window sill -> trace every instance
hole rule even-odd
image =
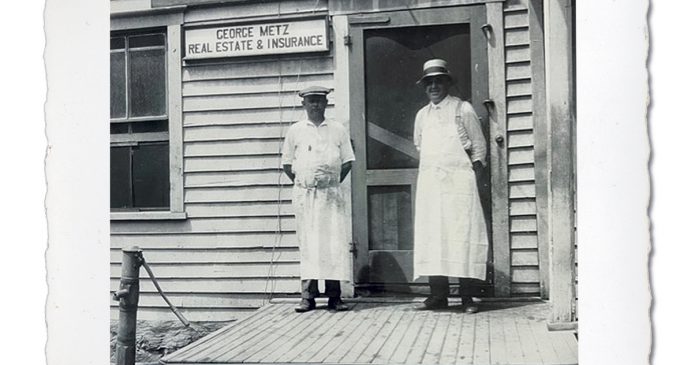
[[[186,220],[188,215],[184,212],[153,211],[148,211],[146,212],[110,212],[110,221],[146,220]]]

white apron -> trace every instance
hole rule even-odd
[[[414,277],[435,275],[471,278],[485,280],[488,245],[486,225],[477,188],[475,175],[469,158],[461,143],[457,128],[459,115],[453,115],[440,121],[430,119],[423,122],[419,170],[417,184],[414,232]]]
[[[296,175],[292,198],[296,219],[297,235],[300,247],[301,261],[301,279],[321,279],[344,280],[349,281],[351,277],[349,257],[350,242],[350,233],[347,228],[347,219],[344,200],[339,184],[342,161],[339,147],[331,144],[323,147],[327,150],[323,153],[315,153],[316,159],[302,166],[296,166]]]

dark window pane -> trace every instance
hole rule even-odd
[[[169,182],[169,151],[167,142],[161,143],[147,143],[141,144],[133,150],[133,172],[134,206],[137,208],[169,208],[170,183]]]
[[[110,114],[111,118],[124,118],[126,115],[126,93],[125,52],[111,52],[110,68]]]
[[[426,95],[415,83],[422,76],[422,64],[433,57],[446,59],[451,72],[458,82],[451,88],[451,93],[467,100],[471,94],[471,61],[469,27],[466,23],[459,25],[425,26],[402,28],[367,30],[365,45],[365,74],[366,116],[367,122],[373,124],[372,129],[374,134],[367,130],[367,163],[369,169],[402,168],[417,168],[418,162],[414,157],[404,153],[404,146],[411,147],[413,142],[413,125],[416,112],[428,102]],[[385,59],[396,60],[385,67]]]
[[[131,132],[134,133],[157,132],[163,132],[168,131],[168,124],[167,120],[161,120],[159,121],[155,121],[135,122],[131,123]]]
[[[130,51],[130,117],[149,116],[157,116],[164,115],[166,110],[165,65],[165,50],[146,50],[142,51]]]
[[[110,43],[110,48],[111,50],[118,49],[124,49],[125,47],[125,41],[124,37],[112,37]]]
[[[165,39],[164,34],[148,34],[150,35],[129,36],[129,47],[134,48],[154,46],[165,46]]]
[[[129,124],[131,123],[111,123],[110,126],[110,133],[113,134],[122,134],[129,133]]]
[[[111,208],[130,208],[132,205],[130,179],[130,147],[111,147],[110,152],[110,204]]]

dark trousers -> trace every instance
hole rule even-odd
[[[429,276],[428,279],[432,297],[447,298],[449,294],[449,281],[447,276]],[[460,288],[460,293],[463,303],[468,303],[472,301],[472,295],[474,292],[474,286],[482,281],[481,280],[468,278],[459,278]]]
[[[319,296],[318,283],[317,279],[306,279],[301,281],[301,295],[303,299],[311,299],[315,298]],[[325,293],[327,297],[332,298],[339,298],[341,293],[340,284],[339,280],[325,280]]]

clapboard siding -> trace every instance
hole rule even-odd
[[[333,67],[333,61],[331,57],[320,57],[267,59],[232,62],[224,62],[205,65],[203,64],[188,64],[183,69],[183,81],[214,80],[268,78],[282,76],[292,76],[296,77],[304,75],[327,75]]]
[[[252,79],[233,79],[184,81],[182,94],[186,97],[216,95],[234,95],[272,93],[277,94],[288,94],[293,93],[291,98],[298,102],[296,92],[305,87],[316,85],[333,88],[333,73],[323,73],[314,75],[307,75],[303,78],[297,75],[281,77],[277,76]]]
[[[286,247],[273,249],[261,247],[249,249],[229,247],[225,248],[199,249],[181,248],[145,249],[144,254],[145,260],[151,265],[162,264],[174,264],[178,262],[182,262],[188,264],[199,263],[235,264],[240,263],[268,263],[273,260],[277,262],[293,262],[299,260],[299,252],[297,247]],[[110,260],[112,264],[120,264],[122,259],[122,250],[111,247],[110,254]]]
[[[293,216],[293,210],[291,201],[282,201],[272,202],[258,202],[252,203],[248,202],[240,203],[193,203],[185,205],[185,210],[188,216],[197,218],[206,217],[240,217],[263,216]]]
[[[236,156],[232,157],[226,156],[200,157],[186,157],[184,161],[185,165],[184,172],[188,173],[218,171],[242,171],[279,169],[281,166],[280,154],[268,154],[270,155],[246,156]]]
[[[222,188],[185,188],[185,203],[204,203],[247,202],[270,202],[284,200],[291,200],[292,194],[292,188],[275,186],[256,186],[252,187],[233,187],[228,189]]]
[[[508,121],[507,130],[509,201],[511,257],[511,293],[518,295],[538,295],[540,291],[540,278],[537,231],[535,170],[534,141],[534,89],[532,83],[534,69],[531,62],[532,46],[530,39],[530,22],[527,0],[509,0],[504,3],[504,21],[506,48],[506,89]]]
[[[161,286],[177,307],[193,320],[192,316],[228,319],[241,312],[259,307],[271,296],[290,296],[300,292],[299,253],[295,236],[296,225],[291,203],[291,183],[280,168],[282,140],[290,125],[305,115],[297,91],[313,84],[335,89],[333,51],[324,53],[216,60],[203,62],[184,61],[182,69],[183,136],[185,221],[130,222],[113,222],[111,226],[111,288],[117,288],[120,274],[120,248],[135,245],[141,247]],[[187,23],[289,14],[310,11],[317,5],[315,1],[276,2],[188,9],[184,16]],[[163,316],[164,303],[155,295],[156,290],[141,269],[140,317]],[[326,115],[331,119],[334,114],[334,99],[331,93]]]
[[[201,294],[175,293],[167,295],[171,302],[186,309],[208,308],[218,306],[224,306],[234,308],[243,308],[256,309],[267,303],[268,299],[268,294],[223,294],[205,293]],[[147,306],[162,308],[165,307],[168,311],[167,306],[161,296],[156,293],[140,293],[140,301],[147,303]],[[117,302],[112,301],[111,306],[117,306]]]
[[[111,239],[111,248],[116,249],[137,245],[145,249],[163,250],[190,249],[218,249],[273,248],[282,247],[297,248],[297,241],[294,232],[284,232],[275,233],[265,232],[256,232],[240,233],[236,232],[226,233],[194,233],[170,234],[162,232],[144,232],[128,234],[112,234]]]
[[[186,128],[184,135],[185,141],[190,142],[213,141],[234,141],[250,139],[279,139],[283,137],[290,126],[290,122],[271,124],[267,123],[243,125],[217,125]]]
[[[273,287],[274,293],[300,293],[300,281],[299,277],[291,277],[269,278],[267,276],[268,272],[264,271],[260,277],[251,277],[243,278],[226,275],[220,278],[176,278],[158,279],[158,283],[166,293],[201,293],[205,294],[214,293],[226,294],[243,293],[247,293],[254,294],[271,292]],[[140,292],[149,293],[156,293],[157,291],[150,279],[146,278],[140,278]],[[114,291],[118,289],[119,283],[119,278],[110,278],[110,290]],[[140,302],[140,306],[143,308],[145,303]]]
[[[175,263],[168,264],[154,263],[152,270],[156,279],[179,279],[202,278],[222,278],[226,276],[234,278],[256,278],[261,277],[265,274],[271,274],[279,277],[295,277],[299,276],[299,265],[298,261],[288,262],[274,261],[271,265],[270,262],[254,263],[183,263],[180,266]],[[115,279],[120,279],[121,275],[121,264],[111,264],[110,276]],[[140,278],[149,278],[148,273],[144,270],[140,270]]]
[[[239,2],[238,6],[226,7],[202,7],[195,9],[185,15],[185,22],[225,21],[230,20],[241,20],[245,18],[255,18],[265,16],[271,16],[298,15],[304,13],[308,13],[322,15],[327,12],[327,8],[326,1],[312,0],[298,0],[294,1],[283,1],[273,2],[265,1]]]

